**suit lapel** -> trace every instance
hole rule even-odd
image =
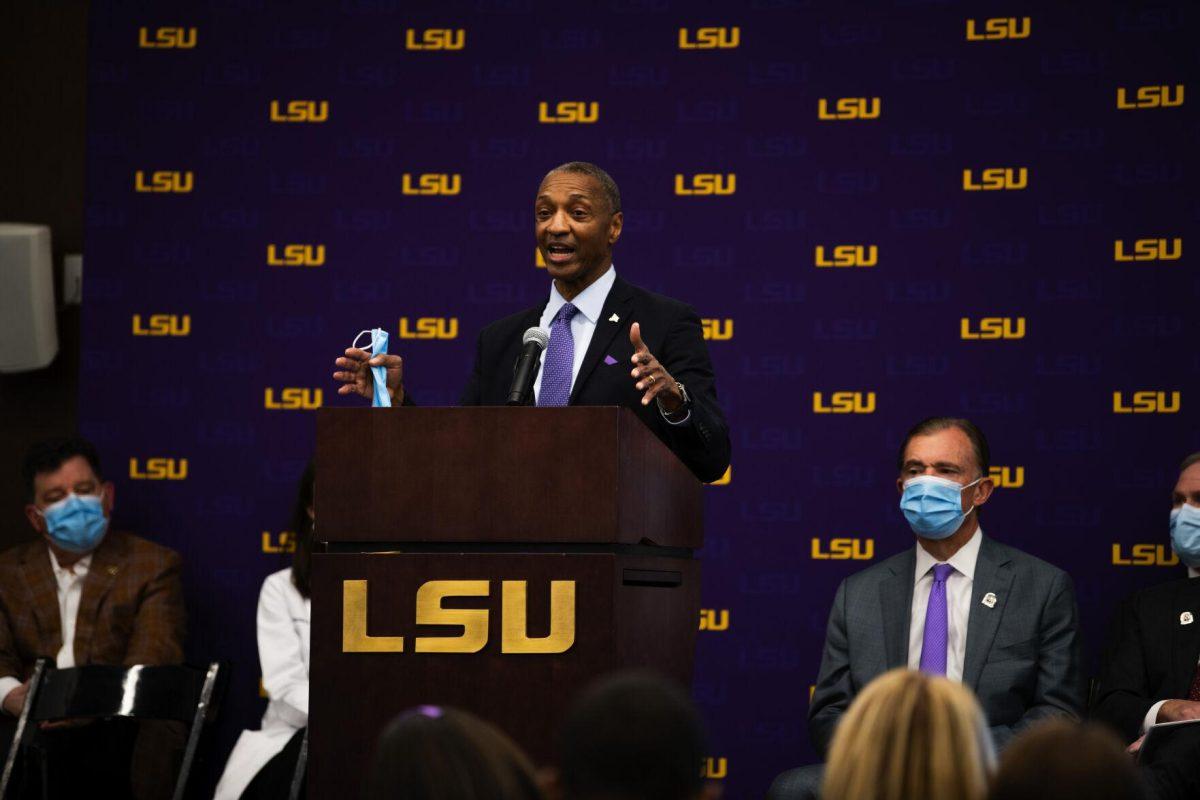
[[[1172,683],[1176,686],[1171,697],[1186,698],[1197,669],[1197,661],[1200,656],[1200,578],[1191,578],[1181,584],[1174,596],[1174,603],[1167,613],[1170,615],[1166,621],[1173,631],[1172,640]],[[1186,625],[1180,623],[1184,612],[1191,612],[1193,622]]]
[[[630,310],[633,297],[632,287],[618,276],[609,292],[597,321],[596,326],[571,392],[569,404],[575,404],[581,389],[607,351],[611,343],[618,333],[628,330],[632,320]],[[610,322],[613,313],[618,316],[618,322]]]
[[[990,650],[1010,594],[1013,578],[1010,561],[990,539],[985,536],[982,540],[973,580],[963,670],[963,683],[975,690],[985,661]],[[994,594],[996,599],[994,606],[983,605],[982,599],[989,593]]]
[[[122,568],[123,542],[110,534],[93,554],[92,560],[83,583],[78,612],[76,619],[74,641],[74,651],[77,666],[89,663],[97,618],[102,600],[111,588]]]
[[[29,594],[29,602],[38,626],[43,655],[53,658],[62,646],[62,633],[56,581],[51,564],[47,547],[39,542],[29,547],[24,557],[22,571]]]
[[[885,669],[907,666],[911,607],[914,584],[915,552],[910,548],[902,558],[898,559],[891,575],[884,579],[880,585],[880,599],[884,625],[884,639],[886,663]]]

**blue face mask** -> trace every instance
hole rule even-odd
[[[915,533],[924,538],[938,540],[947,538],[957,530],[974,507],[964,513],[961,507],[961,492],[981,481],[982,477],[966,485],[962,485],[952,480],[935,476],[923,475],[907,480],[903,485],[903,492],[900,502],[900,508]]]
[[[99,545],[107,532],[109,520],[104,514],[101,495],[78,495],[71,493],[66,497],[48,506],[40,513],[45,519],[49,535],[55,545],[68,552],[82,554],[92,551]]]
[[[359,348],[359,341],[364,335],[368,335],[372,338],[369,346],[360,348],[369,352],[372,357],[383,355],[387,355],[389,335],[386,330],[377,328],[361,331],[350,347]],[[383,366],[372,366],[371,370],[373,378],[373,407],[391,407],[391,399],[386,388],[386,374],[387,368]]]
[[[1188,567],[1200,567],[1200,507],[1185,503],[1180,508],[1174,509],[1170,512],[1170,531],[1173,550]]]

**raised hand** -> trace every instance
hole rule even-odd
[[[663,409],[669,414],[678,411],[682,406],[684,401],[676,382],[649,350],[641,336],[639,323],[633,322],[630,328],[630,341],[634,349],[632,360],[634,366],[630,375],[637,381],[635,388],[644,392],[641,403],[646,406],[652,399],[660,398]]]
[[[373,399],[373,378],[371,367],[386,366],[386,388],[394,406],[401,405],[404,397],[403,380],[403,363],[400,356],[392,355],[373,356],[360,348],[347,348],[344,356],[336,359],[335,364],[340,370],[333,372],[333,378],[343,384],[337,389],[340,395],[356,394],[367,399]]]

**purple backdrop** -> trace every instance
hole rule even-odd
[[[712,727],[712,768],[733,799],[760,795],[775,772],[812,759],[804,719],[835,585],[862,563],[912,545],[896,505],[894,453],[903,430],[926,414],[969,415],[987,431],[1005,484],[986,509],[988,533],[1069,569],[1077,583],[1091,671],[1108,614],[1127,590],[1177,575],[1166,541],[1167,501],[1179,459],[1200,446],[1195,420],[1199,282],[1186,240],[1197,222],[1194,88],[1196,9],[1189,3],[996,4],[991,19],[960,3],[899,0],[887,5],[808,2],[711,3],[626,0],[574,8],[516,0],[421,4],[369,2],[267,4],[217,1],[199,4],[93,3],[90,52],[88,254],[81,416],[119,485],[118,523],[178,549],[186,557],[192,658],[232,658],[237,669],[219,734],[220,756],[261,711],[253,616],[260,579],[288,559],[277,551],[315,427],[308,406],[337,403],[331,360],[363,327],[389,328],[411,391],[423,405],[453,404],[469,370],[476,331],[486,322],[542,301],[549,286],[534,260],[531,203],[539,179],[554,163],[581,158],[603,164],[622,186],[627,223],[615,265],[628,280],[691,302],[705,319],[735,448],[730,483],[708,489],[704,592],[709,628],[700,638],[694,694]]]

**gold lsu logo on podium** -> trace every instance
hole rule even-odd
[[[417,653],[478,653],[489,641],[491,611],[483,608],[445,608],[442,601],[449,599],[489,597],[492,582],[487,580],[432,580],[421,585],[417,591],[415,603],[415,625],[420,626],[459,626],[463,632],[457,636],[414,636],[413,651]],[[576,631],[576,582],[572,580],[550,580],[550,630],[546,637],[529,637],[527,623],[527,581],[505,580],[501,582],[501,609],[499,620],[502,654],[561,654],[573,647]],[[373,636],[368,633],[368,580],[343,580],[342,653],[405,653],[405,638],[401,636]]]

